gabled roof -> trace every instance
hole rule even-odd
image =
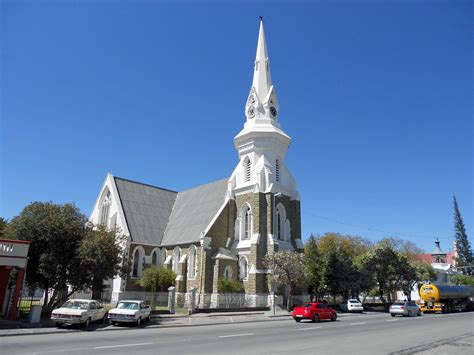
[[[132,242],[155,245],[173,245],[198,242],[202,234],[214,218],[225,201],[228,178],[180,192],[173,191],[121,178],[114,177],[129,230]]]
[[[155,244],[160,244],[164,234],[174,204],[178,193],[173,191],[117,177],[114,177],[129,230],[132,242],[136,243]]]
[[[179,192],[168,223],[161,245],[170,245],[190,243],[199,241],[202,234],[214,218],[225,201],[227,188],[228,179],[224,179],[215,182],[200,186],[181,192]]]

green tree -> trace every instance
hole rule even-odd
[[[317,239],[317,244],[324,261],[324,277],[326,289],[334,298],[339,294],[346,298],[350,295],[354,297],[358,297],[358,293],[371,287],[370,277],[368,280],[367,270],[357,265],[358,258],[369,250],[371,243],[365,239],[357,236],[348,236],[335,233],[327,233]]]
[[[451,281],[456,285],[461,285],[474,286],[474,276],[470,275],[461,275],[460,274],[452,276]]]
[[[274,254],[274,260],[271,255],[266,255],[264,262],[267,268],[274,271],[274,274],[276,278],[276,282],[289,287],[290,294],[287,303],[287,310],[290,311],[292,307],[293,297],[296,290],[307,285],[307,274],[304,254],[292,251],[280,251]],[[275,268],[273,269],[273,264]]]
[[[352,284],[352,293],[351,297],[360,299],[360,294],[364,294],[364,298],[361,302],[365,300],[365,299],[369,294],[372,289],[376,286],[373,276],[372,271],[363,265],[362,260],[364,254],[359,256],[354,260],[354,264],[356,271],[356,277]]]
[[[138,282],[139,285],[153,292],[166,292],[169,287],[175,285],[176,274],[171,270],[164,267],[156,267],[155,265],[151,265],[145,269],[142,276]]]
[[[0,217],[0,239],[9,239],[9,235],[8,230],[9,224],[8,220],[2,217]]]
[[[379,295],[384,303],[385,301],[384,295],[387,294],[391,302],[391,294],[400,287],[401,281],[401,269],[405,264],[400,261],[400,254],[395,251],[391,246],[384,243],[380,243],[367,252],[361,259],[361,265],[366,269],[371,271],[374,283],[378,286]]]
[[[223,293],[236,293],[241,292],[243,288],[241,283],[236,280],[223,278],[218,281],[218,292]]]
[[[238,293],[242,292],[243,286],[241,283],[236,280],[223,278],[218,281],[218,291],[223,297],[225,305],[225,308],[229,308],[235,305],[235,301],[237,297]]]
[[[420,248],[412,241],[406,240],[391,237],[389,238],[385,238],[380,241],[379,244],[387,245],[391,247],[392,249],[405,256],[410,260],[414,260],[416,255],[424,253],[424,251]]]
[[[85,231],[85,236],[79,246],[79,256],[81,261],[82,269],[88,276],[87,281],[87,286],[92,289],[92,299],[99,299],[103,290],[103,281],[107,279],[112,278],[117,275],[122,271],[122,260],[121,256],[122,252],[122,245],[124,238],[117,230],[109,230],[103,226],[99,226],[96,230],[91,228],[87,227]]]
[[[13,239],[26,240],[31,241],[29,252],[29,258],[27,266],[26,281],[30,287],[39,287],[45,290],[45,311],[48,312],[68,296],[67,291],[67,284],[71,289],[71,293],[83,289],[87,281],[87,274],[82,272],[81,263],[78,253],[78,248],[84,236],[86,217],[72,204],[59,205],[51,203],[34,202],[23,209],[20,215],[13,218],[10,224],[10,234]],[[50,288],[54,290],[50,299],[48,301],[48,292]]]
[[[456,265],[464,274],[471,275],[474,273],[473,259],[471,246],[468,238],[463,220],[458,206],[457,201],[455,196],[453,196],[454,212],[455,243],[457,251]]]
[[[308,280],[307,278],[308,285],[312,290],[316,297],[319,298],[324,289],[325,285],[325,276],[324,261],[322,256],[319,251],[317,243],[313,235],[311,235],[308,241],[305,245],[304,250],[305,259],[307,274]]]
[[[170,286],[174,286],[176,277],[176,274],[171,270],[164,267],[156,267],[155,265],[151,265],[144,270],[142,277],[138,280],[138,284],[153,293],[150,300],[150,304],[153,310],[155,301],[154,293],[160,291],[165,292]]]

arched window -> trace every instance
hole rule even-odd
[[[244,280],[246,280],[248,277],[248,262],[246,257],[245,256],[241,256],[239,260],[239,279]]]
[[[152,256],[152,265],[155,265],[156,267],[157,263],[157,252],[155,251],[153,251]]]
[[[276,218],[275,223],[275,236],[277,240],[288,241],[291,239],[290,236],[290,226],[289,221],[287,218],[285,209],[283,205],[280,202],[276,208],[275,217]]]
[[[132,277],[140,277],[142,274],[146,266],[145,261],[145,252],[142,246],[136,246],[132,254],[133,255],[132,266]]]
[[[157,264],[156,264],[158,267],[163,266],[164,263],[166,258],[166,253],[164,249],[159,249],[157,253]]]
[[[133,259],[132,276],[133,277],[138,277],[139,261],[140,257],[139,253],[140,254],[138,249],[136,249],[134,253]]]
[[[108,191],[102,203],[100,211],[99,224],[100,225],[108,226],[109,210],[110,209],[111,197],[110,191]]]
[[[281,214],[279,210],[277,208],[277,239],[280,240],[282,239],[282,227]]]
[[[227,266],[224,270],[224,278],[227,279],[231,279],[233,274],[231,266]]]
[[[179,247],[175,247],[174,251],[173,252],[173,256],[172,271],[176,273],[178,273],[178,269],[181,252]]]
[[[248,182],[251,180],[251,162],[249,157],[247,157],[244,162],[245,172],[245,181]]]
[[[188,278],[194,278],[196,275],[196,248],[193,244],[189,249],[188,254]]]
[[[240,228],[240,238],[241,240],[246,239],[250,239],[252,235],[252,221],[252,212],[250,206],[251,205],[246,204],[241,208],[240,219],[241,223]]]
[[[280,180],[280,164],[279,159],[276,159],[275,166],[275,177],[277,182],[281,181]]]

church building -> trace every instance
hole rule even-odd
[[[143,290],[137,283],[145,268],[151,265],[163,266],[171,269],[177,274],[175,286],[178,303],[184,304],[188,290],[195,289],[197,308],[219,307],[218,281],[223,278],[238,280],[242,284],[245,295],[246,305],[252,307],[265,307],[271,303],[272,272],[264,265],[264,257],[280,250],[291,250],[302,251],[300,212],[300,199],[295,180],[285,163],[286,155],[291,139],[281,128],[277,95],[272,82],[263,22],[261,20],[259,32],[252,84],[245,106],[245,119],[242,130],[233,138],[238,157],[237,164],[230,177],[183,191],[174,191],[108,174],[101,189],[90,217],[90,222],[96,225],[105,225],[110,228],[118,227],[127,239],[123,256],[129,262],[130,272],[126,277],[117,277],[111,282],[112,300],[120,299],[120,293]]]

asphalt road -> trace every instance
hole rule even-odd
[[[474,313],[457,313],[444,315],[425,315],[421,317],[401,318],[393,318],[386,314],[353,315],[342,317],[337,322],[325,321],[318,323],[305,322],[297,323],[289,319],[237,324],[166,328],[155,326],[144,328],[125,327],[117,331],[89,331],[60,334],[51,334],[16,336],[0,338],[0,355],[19,354],[169,354],[294,354],[298,353],[321,354],[348,354],[441,353],[437,349],[447,344],[459,344],[448,353],[472,354],[472,340],[474,336]]]

